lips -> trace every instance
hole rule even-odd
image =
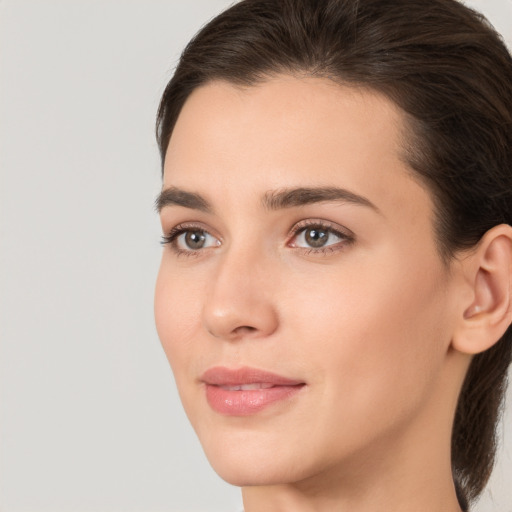
[[[257,413],[279,402],[285,402],[302,390],[305,385],[303,381],[294,380],[272,373],[248,367],[233,369],[222,367],[214,367],[209,369],[202,375],[201,380],[205,383],[207,401],[212,409],[221,414],[231,416],[246,416]]]

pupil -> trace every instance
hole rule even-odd
[[[306,242],[311,246],[316,248],[321,247],[325,244],[328,238],[328,234],[326,231],[318,229],[310,229],[306,231],[305,236]]]
[[[192,249],[199,249],[203,247],[206,238],[204,232],[200,231],[191,231],[186,233],[185,237],[185,241],[187,246]]]

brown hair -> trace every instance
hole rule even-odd
[[[162,97],[157,120],[157,137],[163,162],[172,131],[184,103],[194,89],[212,80],[223,79],[235,84],[252,85],[278,73],[301,73],[328,78],[342,84],[367,87],[384,94],[404,110],[408,128],[405,155],[410,166],[430,189],[435,203],[435,227],[441,256],[446,262],[459,250],[474,246],[488,229],[501,223],[512,224],[512,59],[500,37],[481,15],[453,0],[243,0],[213,19],[189,43]],[[460,502],[464,508],[481,493],[492,471],[496,449],[496,431],[506,386],[507,371],[512,357],[512,331],[510,327],[501,340],[489,350],[474,357],[464,383],[456,410],[452,438],[452,467]]]

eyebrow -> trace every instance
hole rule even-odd
[[[270,191],[264,194],[262,201],[264,207],[270,210],[277,210],[324,202],[334,202],[349,203],[368,207],[380,214],[380,210],[373,203],[366,198],[343,188],[333,187],[301,187],[299,188],[288,188],[275,191]],[[173,205],[201,211],[208,213],[212,213],[213,209],[210,203],[203,197],[199,194],[183,190],[176,187],[169,187],[160,193],[155,202],[156,209],[159,213],[164,207]]]
[[[212,206],[200,195],[196,193],[190,192],[174,187],[169,187],[161,192],[158,196],[155,202],[155,208],[159,214],[164,207],[174,205],[197,210],[207,213],[212,213]]]
[[[350,203],[368,207],[380,213],[379,209],[369,200],[362,196],[345,189],[336,187],[302,187],[300,188],[286,189],[268,192],[263,196],[263,203],[265,207],[271,210],[276,210],[323,202],[333,202]]]

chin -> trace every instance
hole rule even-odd
[[[207,438],[200,438],[203,448],[211,466],[220,477],[230,484],[239,487],[276,485],[301,481],[316,473],[314,462],[308,454],[296,449],[296,445],[292,442],[292,448],[282,439],[269,439],[265,436],[259,436],[255,433],[244,436],[231,432],[232,435]]]
[[[233,440],[225,442],[214,442],[211,447],[207,443],[203,443],[203,448],[211,466],[222,479],[231,484],[240,487],[254,485],[268,485],[283,477],[283,471],[276,467],[276,463],[282,466],[282,462],[271,456],[267,447],[262,446],[252,449],[246,444]]]
[[[290,468],[283,467],[284,464],[270,457],[263,463],[255,463],[248,460],[234,462],[230,460],[213,460],[209,459],[212,466],[215,471],[223,480],[232,485],[240,487],[278,485],[303,480],[295,471],[290,471]]]

